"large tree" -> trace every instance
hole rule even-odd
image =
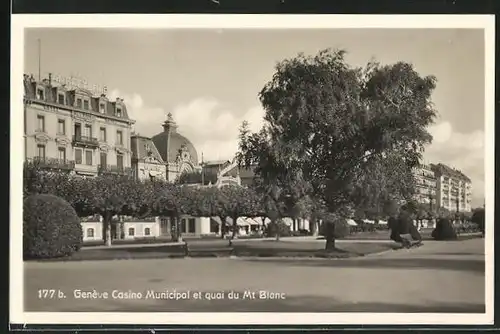
[[[384,66],[372,62],[363,68],[354,68],[346,63],[343,50],[329,50],[320,51],[316,56],[306,56],[302,54],[277,64],[275,73],[259,94],[265,112],[263,129],[257,133],[247,133],[240,140],[240,156],[247,167],[254,163],[256,173],[266,181],[294,179],[299,177],[311,186],[310,192],[323,200],[329,211],[335,213],[359,201],[359,193],[352,195],[363,176],[369,174],[373,159],[384,159],[389,155],[410,169],[418,165],[424,146],[433,139],[426,129],[434,120],[436,113],[430,101],[431,94],[435,86],[435,78],[431,76],[421,77],[410,64],[402,62]],[[335,244],[327,241],[327,245]]]

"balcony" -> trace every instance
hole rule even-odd
[[[51,169],[68,170],[73,170],[75,167],[75,162],[70,160],[53,158],[47,158],[35,157],[26,160],[26,163],[35,165],[40,168],[45,169]]]
[[[97,138],[92,137],[88,136],[83,136],[79,135],[77,136],[73,136],[73,145],[78,145],[88,147],[98,147],[99,144]]]
[[[114,165],[99,165],[98,167],[98,171],[99,175],[111,174],[120,175],[125,175],[132,176],[133,172],[132,168],[128,167],[122,167]]]
[[[97,174],[97,165],[90,165],[76,162],[75,165],[75,171],[80,174],[89,175],[93,175]]]

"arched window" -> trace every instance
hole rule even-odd
[[[94,229],[92,228],[87,228],[87,237],[89,238],[93,238],[94,236]]]
[[[150,236],[150,228],[146,227],[144,230],[144,235],[146,236]]]
[[[128,229],[128,235],[130,236],[134,236],[135,234],[135,229],[131,227],[131,228]]]

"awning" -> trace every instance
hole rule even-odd
[[[379,223],[381,225],[386,225],[389,223],[387,221],[379,220],[378,224]]]
[[[358,224],[352,219],[348,219],[347,222],[348,225],[351,226],[357,226]]]
[[[362,221],[366,224],[373,224],[376,223],[372,220],[365,219]]]
[[[149,175],[155,177],[161,175],[161,172],[157,171],[149,171]]]

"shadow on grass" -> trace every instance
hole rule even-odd
[[[58,311],[73,312],[202,312],[312,312],[316,313],[333,312],[408,313],[485,313],[485,305],[477,303],[428,303],[424,305],[415,305],[399,303],[367,302],[353,302],[340,300],[332,297],[316,296],[296,296],[284,295],[285,299],[259,299],[259,291],[255,291],[255,299],[243,299],[244,291],[238,291],[239,299],[203,300],[157,300],[147,304],[135,303],[123,303],[122,305],[101,303],[94,300],[84,300],[77,306],[57,304]],[[50,311],[54,301],[47,300],[33,305],[26,305],[25,311]]]
[[[357,267],[362,268],[398,268],[419,270],[420,269],[439,269],[461,271],[468,271],[481,274],[485,274],[485,264],[484,260],[459,259],[446,259],[418,258],[390,259],[386,258],[374,257],[373,258],[355,259],[348,261],[332,261],[319,259],[314,261],[306,261],[299,259],[271,259],[259,260],[263,263],[267,263],[271,265],[294,266],[314,267],[349,268]],[[243,259],[246,261],[260,261],[257,259]]]

